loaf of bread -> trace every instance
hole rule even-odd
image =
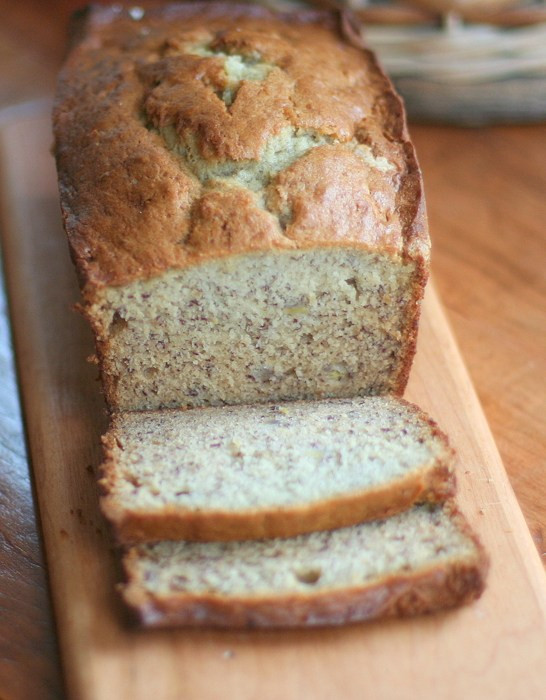
[[[82,310],[95,332],[97,359],[112,420],[105,442],[101,505],[125,550],[123,596],[144,624],[280,627],[337,624],[386,616],[428,612],[471,600],[480,594],[487,564],[481,547],[449,500],[453,493],[452,452],[439,428],[417,408],[401,400],[415,350],[420,306],[428,274],[429,246],[421,178],[398,96],[343,14],[311,9],[282,15],[251,4],[196,2],[149,8],[113,6],[90,9],[60,76],[53,117],[61,202],[66,231],[82,288]]]
[[[274,400],[403,393],[414,352],[420,304],[428,272],[429,245],[420,173],[406,129],[402,104],[370,53],[353,44],[339,15],[312,9],[285,16],[252,5],[187,3],[154,9],[94,8],[61,73],[54,110],[55,149],[65,227],[82,286],[83,311],[93,327],[106,399],[113,410],[132,410],[246,403]]]
[[[124,559],[127,581],[123,589],[124,598],[143,623],[150,626],[195,625],[242,627],[289,627],[339,624],[390,616],[405,616],[434,611],[470,601],[479,596],[483,588],[487,562],[481,547],[460,515],[449,506],[419,506],[402,514],[352,527],[282,539],[219,543],[166,542],[137,545],[127,552]]]
[[[310,531],[337,528],[403,511],[416,503],[443,501],[454,494],[455,484],[451,466],[453,453],[440,429],[416,407],[400,399],[385,397],[358,398],[260,405],[126,413],[115,416],[105,441],[107,459],[102,469],[102,509],[113,525],[119,541],[125,543],[180,539],[203,541],[287,537]]]

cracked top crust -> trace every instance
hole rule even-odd
[[[296,249],[337,245],[368,248],[425,261],[429,253],[420,174],[406,131],[402,105],[369,52],[354,44],[342,15],[311,10],[283,16],[258,7],[216,3],[190,3],[143,11],[118,7],[93,9],[87,17],[83,38],[71,52],[60,76],[54,112],[55,146],[65,227],[85,291],[151,277],[171,268],[182,268],[211,258],[257,250]]]

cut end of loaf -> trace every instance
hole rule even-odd
[[[481,546],[462,517],[451,506],[439,507],[422,506],[388,519],[330,532],[314,533],[286,540],[264,540],[256,542],[204,543],[165,542],[154,545],[140,545],[129,550],[124,559],[127,581],[122,590],[125,601],[136,613],[143,624],[149,626],[198,625],[240,627],[289,627],[335,625],[393,616],[407,616],[437,611],[472,601],[483,591],[488,563]]]
[[[403,393],[413,356],[424,274],[416,262],[363,250],[333,247],[318,250],[280,251],[233,256],[170,272],[159,277],[98,291],[87,311],[95,326],[107,401],[115,410],[141,410],[180,406],[189,407],[298,399]]]

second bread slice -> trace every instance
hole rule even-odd
[[[131,547],[123,559],[127,582],[120,588],[124,599],[145,626],[205,625],[223,627],[295,627],[342,624],[384,617],[417,615],[473,601],[483,590],[488,563],[482,547],[462,516],[450,504],[445,506],[419,506],[390,518],[327,532],[313,533],[292,538],[241,542],[212,543],[164,542]]]
[[[329,530],[401,512],[416,503],[443,501],[453,493],[452,451],[438,426],[416,407],[398,398],[369,397],[356,399],[197,409],[189,411],[134,412],[115,415],[104,441],[106,456],[102,469],[103,511],[113,524],[119,541],[127,543],[175,539],[206,541],[287,537],[316,530]]]

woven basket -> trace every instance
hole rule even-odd
[[[488,25],[468,24],[455,20],[438,27],[409,26],[399,27],[374,25],[362,30],[365,40],[377,53],[385,69],[405,99],[408,113],[412,119],[475,125],[498,123],[539,121],[546,119],[546,23],[521,27],[496,27]]]

